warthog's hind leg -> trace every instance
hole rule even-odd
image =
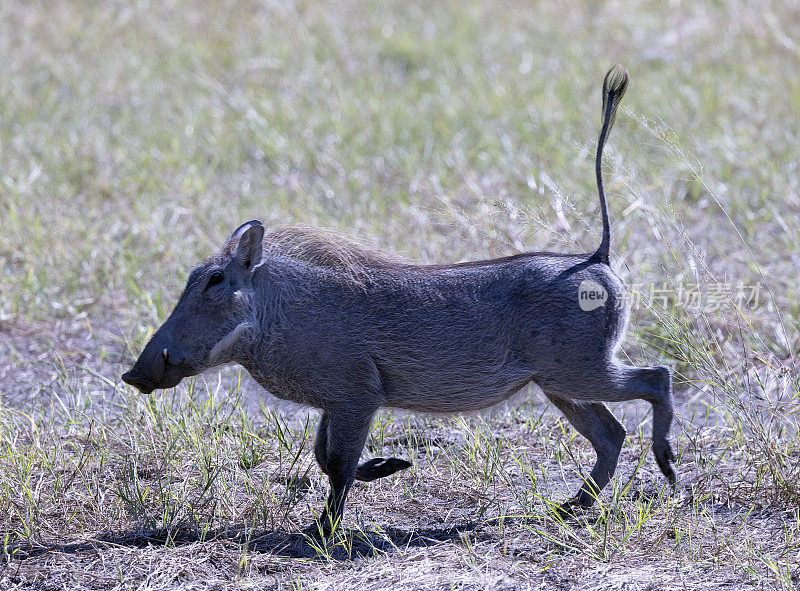
[[[651,403],[653,414],[653,451],[659,468],[673,486],[677,480],[673,464],[676,459],[668,439],[669,432],[673,417],[672,388],[670,370],[663,366],[647,368],[632,367],[617,362],[613,362],[599,372],[584,373],[578,377],[555,384],[551,383],[547,385],[547,391],[555,397],[588,403],[601,401],[612,402],[642,399]],[[592,440],[590,436],[582,431],[578,424],[568,415],[570,420],[583,435]],[[566,416],[567,411],[559,406]]]
[[[580,434],[590,441],[597,455],[596,463],[590,474],[574,498],[562,505],[561,510],[568,514],[574,507],[590,507],[601,491],[612,478],[616,468],[620,451],[625,440],[626,432],[623,426],[602,403],[575,401],[545,393],[551,402],[559,409]]]

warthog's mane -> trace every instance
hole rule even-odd
[[[331,270],[344,279],[362,286],[369,282],[379,280],[387,270],[399,270],[425,274],[440,270],[476,267],[488,267],[523,258],[541,256],[551,258],[574,258],[578,261],[589,257],[589,253],[522,252],[498,258],[451,263],[422,264],[390,252],[382,251],[365,246],[354,238],[334,230],[304,226],[289,226],[279,228],[265,235],[263,241],[263,255],[266,259],[271,256],[281,256],[300,261],[309,265]]]
[[[369,283],[377,282],[391,270],[424,275],[439,270],[487,267],[519,259],[539,256],[551,258],[573,258],[577,261],[588,258],[590,254],[582,253],[522,252],[498,258],[452,263],[426,264],[418,263],[396,254],[367,247],[352,237],[338,231],[323,228],[304,226],[288,226],[275,229],[265,235],[262,242],[262,263],[271,257],[283,257],[331,272],[344,281],[363,288]],[[238,242],[237,237],[231,237],[220,250],[207,258],[190,276],[189,283],[203,269],[215,264],[222,265],[232,256]]]
[[[327,229],[303,226],[291,226],[275,229],[263,237],[263,254],[265,258],[272,256],[283,256],[304,262],[310,265],[333,270],[355,283],[360,284],[367,282],[383,269],[412,266],[412,262],[398,255],[369,248],[343,233]]]

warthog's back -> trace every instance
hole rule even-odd
[[[322,371],[330,381],[336,371],[353,372],[355,363],[370,362],[378,370],[387,406],[435,412],[474,410],[497,404],[531,381],[557,379],[560,372],[580,370],[581,366],[607,359],[624,328],[625,319],[616,308],[622,295],[620,282],[604,264],[587,264],[585,255],[524,254],[492,261],[443,266],[383,265],[372,269],[369,280],[354,286],[334,271],[277,258],[270,274],[281,290],[279,319],[270,329],[271,354],[293,354],[300,379],[308,372]],[[582,309],[579,290],[588,281],[606,295],[595,309]],[[308,376],[310,384],[324,383],[323,376]]]

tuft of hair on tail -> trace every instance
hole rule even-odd
[[[602,155],[606,139],[614,123],[618,106],[627,88],[629,81],[627,69],[618,63],[608,71],[603,82],[602,97],[602,110],[603,118],[596,156],[596,176],[601,208],[603,227],[602,242],[592,258],[609,266],[610,238],[610,224],[607,203],[602,177]]]

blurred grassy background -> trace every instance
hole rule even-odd
[[[501,255],[525,249],[589,250],[597,243],[600,225],[592,163],[600,109],[599,84],[610,63],[626,63],[633,79],[610,144],[608,172],[616,266],[633,281],[691,281],[692,268],[707,265],[720,280],[764,281],[756,267],[765,270],[779,304],[796,326],[798,249],[800,110],[800,46],[789,33],[800,26],[800,11],[794,3],[692,2],[633,3],[417,2],[277,2],[3,3],[0,14],[0,210],[0,314],[37,321],[80,312],[112,319],[125,331],[145,318],[158,322],[150,302],[165,294],[172,303],[189,269],[242,221],[258,216],[269,226],[302,221],[339,228],[421,261],[453,261]],[[764,339],[785,356],[786,337],[796,346],[796,330],[785,336],[770,322]]]
[[[758,306],[741,307],[729,297],[709,311],[689,310],[674,301],[635,309],[624,353],[637,363],[673,365],[681,412],[675,431],[683,497],[656,490],[646,416],[632,430],[608,506],[613,508],[610,525],[576,530],[547,520],[542,526],[492,524],[435,550],[405,550],[379,563],[388,576],[419,583],[411,561],[431,559],[440,581],[499,583],[493,570],[477,576],[483,560],[549,583],[554,576],[593,588],[611,581],[747,581],[790,588],[796,584],[800,468],[798,354],[800,231],[800,4],[786,1],[511,2],[265,1],[68,2],[0,2],[0,411],[0,532],[6,541],[31,543],[143,526],[209,528],[238,523],[298,528],[322,502],[325,484],[304,444],[307,425],[288,432],[275,416],[248,407],[238,386],[186,384],[163,396],[140,399],[118,385],[118,376],[177,299],[188,272],[245,220],[259,217],[268,227],[299,222],[333,227],[422,262],[461,261],[541,249],[585,252],[598,244],[601,230],[593,167],[604,73],[616,61],[627,65],[632,80],[607,149],[606,178],[612,222],[612,265],[633,286],[760,286]],[[358,525],[396,523],[406,528],[516,513],[543,515],[544,498],[557,500],[576,485],[575,466],[589,466],[594,454],[572,430],[530,408],[488,419],[378,419],[369,453],[410,453],[416,471],[353,491]],[[309,575],[326,584],[369,583],[374,564],[314,568],[226,541],[185,550],[162,548],[136,554],[137,573],[103,564],[103,577],[140,581],[196,580],[222,575],[194,554],[221,552],[229,583],[257,572],[291,585]],[[29,577],[76,587],[76,571],[57,571],[46,556]],[[625,556],[625,572],[611,576],[607,563]],[[179,573],[163,555],[186,559]],[[103,582],[95,561],[86,572]]]

